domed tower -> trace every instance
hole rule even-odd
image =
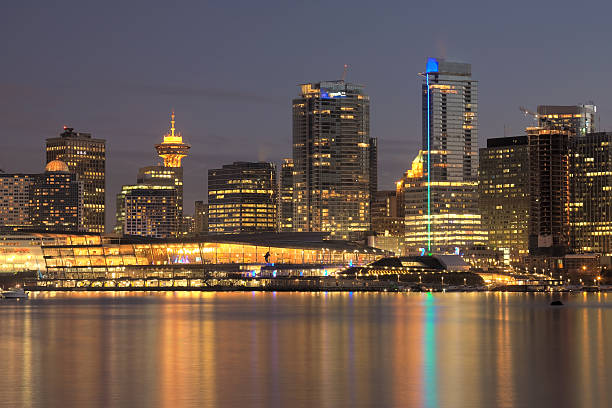
[[[175,134],[175,115],[173,110],[171,117],[171,122],[170,133],[166,134],[162,143],[155,145],[158,155],[163,158],[165,167],[181,167],[181,162],[182,158],[186,157],[187,153],[191,146],[183,142],[181,133]]]

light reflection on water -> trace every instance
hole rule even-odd
[[[612,309],[608,294],[563,295],[564,307],[550,307],[550,295],[496,293],[452,294],[426,294],[348,293],[172,292],[148,294],[126,293],[36,293],[27,301],[0,301],[0,406],[90,406],[311,407],[366,406],[465,407],[607,407],[612,405],[609,390],[612,386]]]

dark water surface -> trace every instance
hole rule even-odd
[[[563,295],[564,307],[550,307],[550,295],[494,293],[455,294],[327,293],[175,293],[146,294],[116,293],[38,293],[26,301],[0,301],[0,406],[22,407],[186,407],[612,407],[612,294]]]

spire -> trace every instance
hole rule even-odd
[[[175,114],[174,110],[172,110],[171,119],[171,136],[175,136]]]

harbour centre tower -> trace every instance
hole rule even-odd
[[[425,73],[420,74],[423,79],[422,90],[422,149],[421,153],[422,170],[413,180],[404,180],[406,248],[409,253],[419,252],[457,253],[473,247],[486,244],[486,234],[482,229],[478,206],[478,84],[471,76],[471,65],[431,58],[427,62]]]

